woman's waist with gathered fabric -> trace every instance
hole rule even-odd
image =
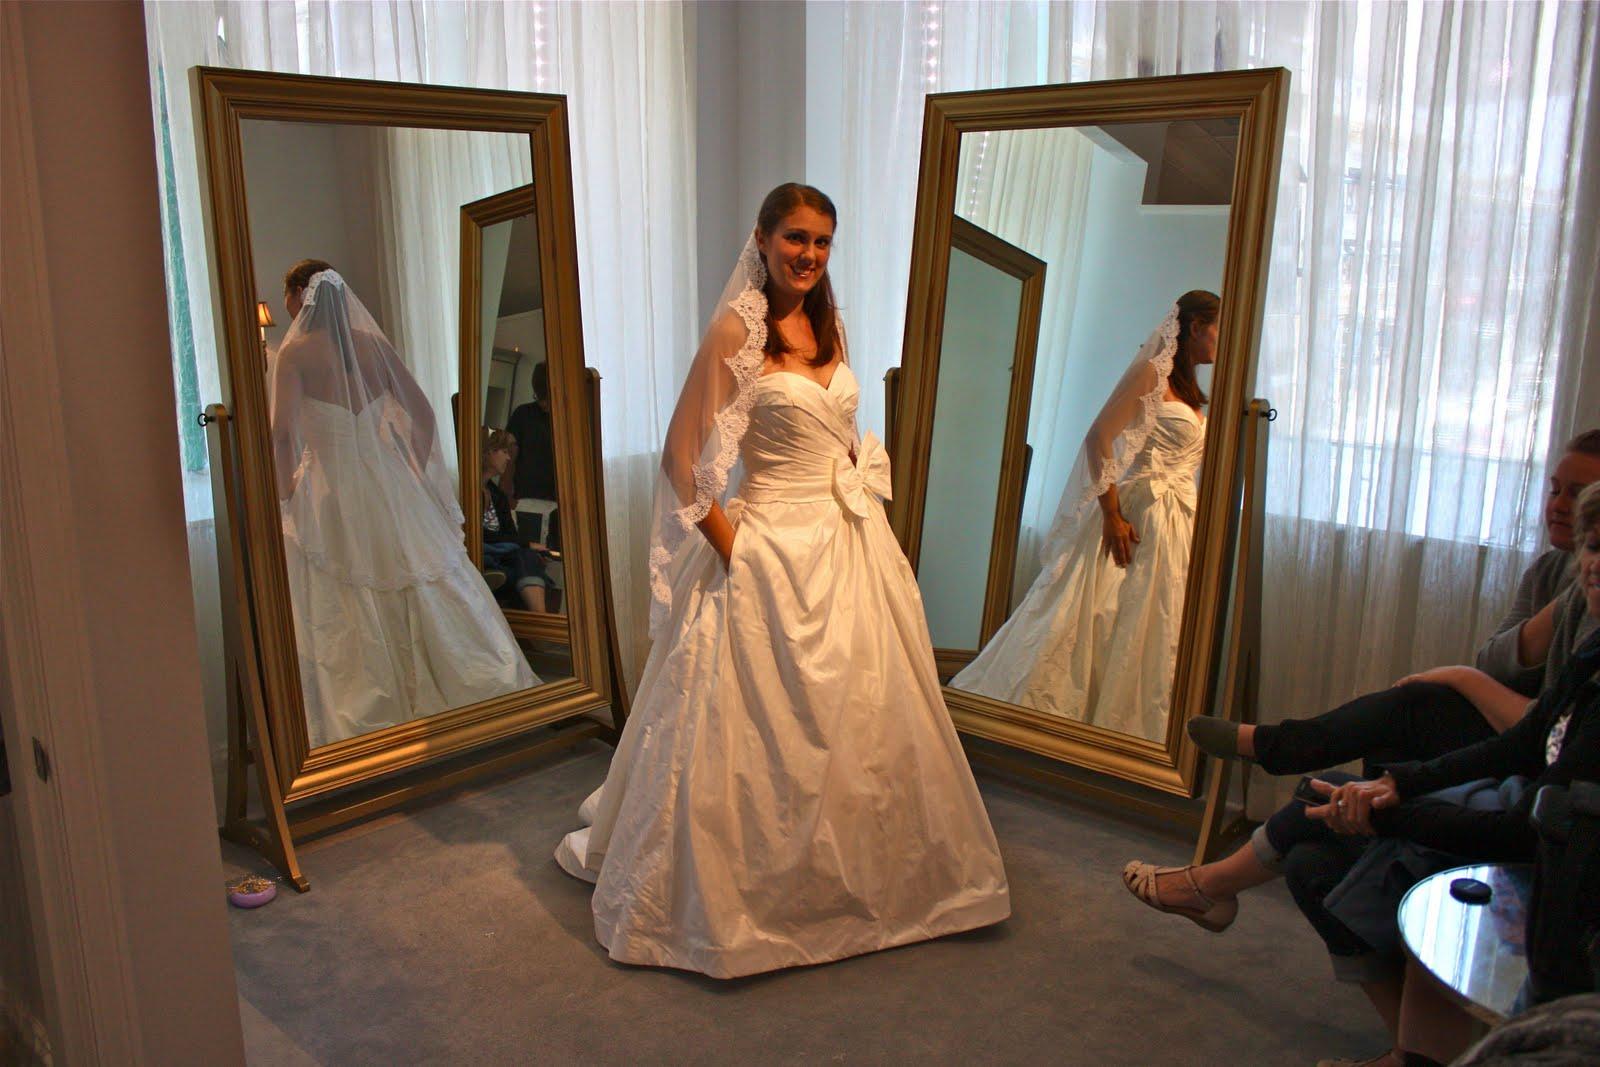
[[[1132,468],[1124,474],[1119,494],[1124,500],[1139,494],[1147,494],[1152,498],[1174,497],[1191,509],[1195,507],[1198,499],[1196,473],[1194,467],[1186,466],[1170,469],[1154,466]]]
[[[748,471],[737,492],[737,496],[748,503],[779,501],[790,502],[807,502],[834,499],[834,469],[832,463],[789,463],[754,471]]]
[[[863,438],[854,455],[841,445],[836,451],[792,451],[780,457],[747,450],[744,456],[746,473],[737,495],[748,504],[778,501],[795,503],[834,500],[846,511],[858,517],[865,517],[892,493],[888,459],[881,443],[873,433]]]

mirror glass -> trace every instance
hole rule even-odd
[[[524,636],[542,678],[572,675],[564,604],[565,588],[544,313],[536,220],[529,186],[463,206],[463,247],[479,261],[477,280],[463,279],[462,315],[476,316],[475,344],[483,421],[480,449],[483,471],[482,495],[478,503],[482,525],[482,564],[513,630]]]
[[[943,671],[952,688],[1145,740],[1165,744],[1204,444],[1206,403],[1215,343],[1215,296],[1221,292],[1238,135],[1237,118],[963,133],[919,577]],[[1164,343],[1159,328],[1181,298],[1186,311],[1176,340]],[[1030,283],[1039,290],[1036,312],[1022,295]],[[975,241],[995,251],[986,257],[971,251]]]
[[[512,632],[497,596],[510,583],[476,565],[468,554],[461,501],[482,479],[459,468],[456,396],[460,388],[460,207],[464,203],[525,185],[532,179],[528,137],[507,133],[246,119],[240,123],[258,322],[270,410],[272,452],[308,740],[315,749],[548,683],[537,641]],[[286,273],[308,259],[331,266],[303,290],[286,285]],[[518,365],[498,372],[505,405],[514,399]],[[509,241],[505,279],[538,274],[536,256],[513,271]]]

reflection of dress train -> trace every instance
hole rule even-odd
[[[1119,483],[1121,512],[1141,537],[1128,568],[1117,567],[1102,548],[1100,509],[1085,509],[1063,551],[1041,571],[1018,608],[972,662],[951,680],[952,687],[1151,740],[1164,741],[1193,531],[1197,470],[1202,457],[1204,435],[1202,418],[1186,403],[1164,400],[1148,438]]]
[[[875,495],[887,494],[887,459],[870,435],[851,464],[859,386],[843,363],[827,387],[790,371],[767,374],[758,380],[740,453],[748,475],[729,511],[738,528],[728,569],[698,534],[672,587],[670,620],[648,659],[629,720],[602,791],[585,803],[581,816],[594,825],[567,836],[556,855],[567,872],[595,882],[593,909],[597,936],[617,961],[687,968],[725,978],[834,959],[995,923],[1009,914],[1008,889],[996,841],[944,704],[918,589]]]
[[[354,414],[342,406],[305,397],[299,428],[305,442],[291,495],[281,505],[285,551],[310,742],[315,747],[538,685],[485,583],[465,552],[462,531],[426,486],[404,447],[411,427],[403,407],[385,393]]]

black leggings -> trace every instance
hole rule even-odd
[[[1359,759],[1371,764],[1414,760],[1425,761],[1495,736],[1495,732],[1483,715],[1465,698],[1449,686],[1433,683],[1412,683],[1366,695],[1316,717],[1257,727],[1253,736],[1256,763],[1273,775],[1303,774]]]

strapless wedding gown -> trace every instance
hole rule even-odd
[[[684,968],[723,978],[826,961],[995,923],[1009,915],[1008,885],[990,824],[942,698],[920,595],[878,498],[889,494],[888,459],[872,434],[857,444],[854,418],[860,389],[848,366],[840,363],[828,387],[789,371],[760,378],[741,455],[747,476],[728,511],[737,531],[728,568],[701,537],[673,590],[671,627],[652,650],[607,781],[582,812],[593,825],[566,836],[556,854],[564,870],[596,883],[592,903],[596,936],[616,961]]]
[[[465,549],[459,507],[427,484],[408,456],[410,421],[401,407],[384,395],[354,414],[342,406],[305,397],[300,414],[305,442],[290,498],[281,502],[281,520],[309,742],[319,746],[538,685],[481,573],[473,566]]]
[[[1196,474],[1203,454],[1204,424],[1198,413],[1184,402],[1165,400],[1145,444],[1118,485],[1122,514],[1140,536],[1128,568],[1117,567],[1102,546],[1102,513],[1097,506],[1086,509],[1065,551],[1041,571],[1018,607],[973,661],[950,681],[951,687],[1151,740],[1165,741],[1197,501]]]

